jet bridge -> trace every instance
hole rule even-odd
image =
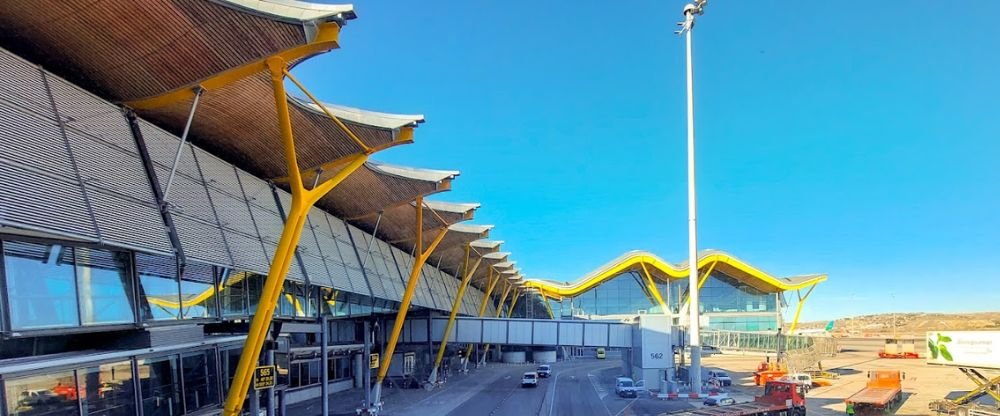
[[[602,321],[496,318],[458,317],[448,339],[449,343],[537,346],[565,346],[631,348],[634,324],[618,321]],[[400,339],[404,343],[416,343],[439,342],[443,338],[448,317],[420,317],[406,319]],[[391,327],[392,321],[386,324]]]

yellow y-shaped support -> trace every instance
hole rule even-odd
[[[512,284],[508,284],[504,291],[502,296],[496,308],[495,315],[494,317],[497,318],[500,316],[504,305],[507,299],[508,294],[512,294],[516,293],[516,290]]]
[[[518,300],[520,299],[520,295],[523,295],[523,293],[518,293],[517,289],[514,290],[514,295],[510,306],[508,310],[507,317],[509,318],[512,316],[513,312]]]
[[[481,301],[478,312],[478,317],[483,317],[486,309],[487,303],[493,291],[501,277],[501,273],[497,272],[495,274],[495,269],[491,266],[488,271],[489,271],[487,279],[489,283],[488,284],[487,289]],[[473,344],[468,344],[465,356],[465,363],[467,364],[473,348]],[[504,292],[504,296],[506,296],[506,292]],[[496,277],[494,279],[494,272]]]
[[[704,273],[699,274],[700,278],[698,284],[698,289],[700,290],[710,276],[711,272],[715,270],[714,269],[718,261],[714,261]],[[690,299],[688,298],[684,300],[685,307],[689,303]]]
[[[437,374],[445,353],[449,337],[462,302],[462,298],[470,281],[472,276],[478,268],[484,258],[480,256],[469,270],[468,265],[471,254],[471,246],[467,244],[466,249],[465,266],[464,275],[457,292],[453,306],[441,340],[429,380],[431,382],[435,382],[437,378]]]
[[[555,319],[554,314],[550,305],[548,299],[545,295],[545,294],[544,290],[539,290],[539,292],[543,300],[543,302],[551,319]]]
[[[286,276],[301,235],[308,211],[317,201],[365,163],[368,157],[367,152],[352,157],[346,166],[335,175],[311,189],[305,189],[297,160],[283,79],[287,64],[280,58],[269,58],[266,63],[271,75],[273,91],[278,116],[284,154],[289,174],[289,183],[292,193],[292,204],[268,273],[247,337],[223,410],[224,416],[235,416],[239,414],[246,396],[269,327],[273,317],[275,308]]]
[[[798,298],[798,303],[796,308],[796,312],[794,316],[793,321],[790,328],[786,334],[792,334],[795,329],[797,325],[804,302],[808,297],[811,293],[815,287],[815,286],[811,286],[804,296],[802,296],[800,290],[795,290]]]
[[[645,262],[641,262],[641,266],[647,281],[647,285],[648,289],[660,306],[663,314],[667,315],[671,314],[657,287],[653,278],[649,272]]]
[[[511,283],[505,291],[497,307],[495,314],[495,318],[499,318],[502,313],[503,306],[506,300],[508,294],[512,294],[512,298],[511,305],[508,312],[508,319],[512,312],[518,298],[517,289]],[[486,356],[492,344],[487,343],[484,347],[483,354],[481,361],[485,361]]]
[[[398,311],[396,315],[394,323],[377,376],[373,392],[373,404],[377,406],[380,402],[381,386],[387,374],[413,295],[416,289],[421,269],[435,249],[444,237],[448,230],[447,226],[442,227],[426,250],[422,249],[423,241],[423,214],[424,204],[422,195],[416,198],[416,221],[415,258],[407,286]]]

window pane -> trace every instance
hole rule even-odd
[[[74,269],[72,265],[72,248],[59,245],[47,245],[5,241],[3,245],[4,251],[4,263],[8,288],[11,329],[28,329],[73,326],[79,325],[78,305],[75,293],[75,284]]]
[[[215,304],[215,294],[216,290],[214,273],[214,267],[208,265],[196,263],[188,263],[181,279],[181,297],[184,311],[183,315],[184,319],[217,317],[218,313]]]
[[[188,413],[193,411],[218,404],[219,400],[215,367],[215,354],[213,349],[202,352],[183,356],[182,361],[182,370],[184,385],[184,399],[186,407]]]
[[[137,253],[135,257],[138,274],[144,300],[140,308],[143,321],[179,319],[180,315],[176,261],[173,257],[159,256]]]
[[[62,416],[79,415],[77,403],[77,392],[72,370],[58,373],[6,381],[7,412],[10,416],[33,415],[58,415]]]
[[[75,248],[77,282],[80,307],[81,320],[84,325],[101,324],[132,323],[134,319],[128,293],[128,275],[126,266],[125,255],[121,253],[85,248]]]
[[[245,316],[249,314],[246,295],[247,277],[251,274],[247,272],[232,271],[225,277],[221,294],[221,303],[223,316]]]
[[[135,395],[132,380],[132,368],[130,360],[116,363],[106,364],[78,371],[81,403],[87,415],[116,416],[130,416],[136,414],[134,399]]]
[[[140,360],[139,369],[140,384],[143,412],[144,416],[168,416],[181,415],[183,411],[180,399],[180,387],[178,377],[178,365],[176,355],[151,359]]]

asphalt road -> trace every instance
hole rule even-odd
[[[584,359],[556,363],[552,365],[553,373],[552,377],[540,380],[537,388],[521,388],[520,383],[521,376],[529,367],[513,367],[502,371],[506,373],[447,414],[454,416],[476,415],[513,416],[533,415],[546,416],[631,416],[656,415],[689,407],[683,402],[670,402],[651,399],[645,396],[635,399],[618,397],[614,392],[614,378],[621,374],[621,361],[614,359],[604,360]]]

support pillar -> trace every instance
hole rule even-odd
[[[500,280],[502,274],[498,272],[492,266],[489,269],[487,290],[484,295],[481,301],[478,312],[478,317],[483,317],[488,302],[491,296],[493,291]],[[463,371],[467,371],[467,367],[474,346],[479,344],[468,344],[463,363]],[[504,297],[506,297],[506,292],[504,292]]]
[[[795,290],[798,298],[798,303],[796,308],[796,312],[793,319],[792,323],[787,333],[789,334],[793,334],[796,328],[804,302],[808,297],[811,293],[815,287],[815,285],[809,287],[809,289],[803,297],[800,290]],[[780,310],[780,306],[778,309]]]
[[[516,296],[517,289],[513,285],[508,283],[508,285],[501,298],[496,310],[494,318],[499,318],[502,313],[504,303],[505,303],[508,294],[513,294],[512,307],[515,300],[516,301]],[[489,353],[490,345],[488,342],[484,347],[479,363],[484,365]],[[511,311],[513,309],[511,306]]]
[[[416,233],[414,253],[415,257],[409,280],[392,328],[372,392],[372,401],[369,405],[369,410],[378,410],[381,406],[381,390],[382,384],[388,372],[394,352],[420,276],[421,269],[434,250],[443,239],[448,230],[447,226],[442,227],[426,250],[423,249],[423,212],[424,206],[423,197],[419,196],[416,200]]]
[[[329,340],[328,321],[326,316],[321,316],[320,321],[322,326],[321,331],[321,394],[322,401],[321,406],[322,416],[329,416],[329,359],[329,353],[328,348]]]
[[[236,416],[240,414],[268,331],[281,290],[301,235],[308,211],[317,201],[364,164],[368,157],[368,152],[352,156],[343,168],[331,178],[321,182],[317,181],[316,186],[306,190],[298,164],[288,106],[287,96],[284,85],[287,63],[279,58],[271,58],[266,61],[267,67],[271,75],[272,87],[278,117],[285,160],[289,174],[288,183],[292,192],[292,203],[261,294],[261,298],[252,320],[240,359],[223,410],[224,416]]]
[[[482,257],[478,258],[470,270],[468,266],[471,254],[471,245],[466,245],[466,254],[463,267],[464,275],[457,292],[453,306],[440,343],[430,376],[428,381],[432,383],[437,382],[437,374],[445,353],[449,337],[460,307],[462,303],[462,299],[474,273],[475,273],[482,261]]]

